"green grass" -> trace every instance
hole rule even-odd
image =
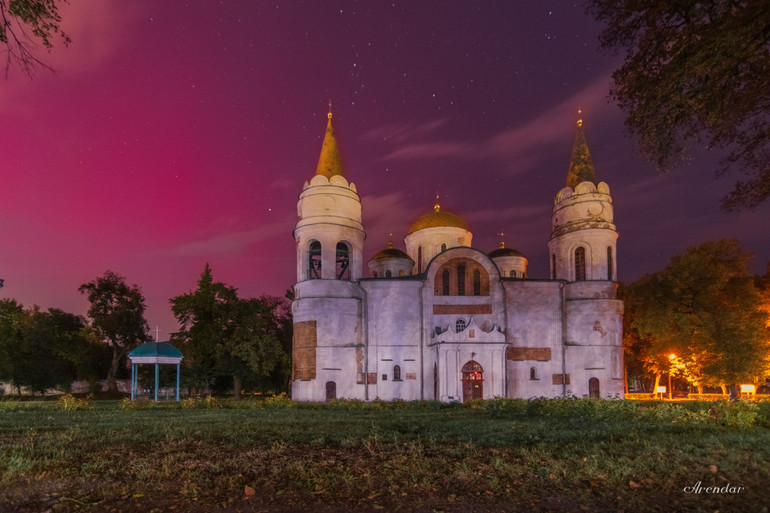
[[[326,508],[354,511],[566,511],[731,511],[766,511],[770,500],[770,435],[767,404],[689,403],[685,405],[651,402],[577,400],[501,400],[460,405],[429,402],[364,403],[340,401],[327,405],[306,405],[278,399],[267,402],[230,401],[147,404],[94,401],[75,409],[59,403],[0,402],[0,502],[20,511],[187,511],[243,510],[310,511]],[[740,494],[687,494],[682,489],[699,481],[705,486],[743,486]]]

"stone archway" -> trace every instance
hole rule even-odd
[[[473,360],[469,360],[462,368],[463,402],[464,402],[474,399],[483,399],[483,368],[479,363]]]

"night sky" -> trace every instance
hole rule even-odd
[[[148,304],[147,319],[163,340],[177,327],[169,308],[169,298],[193,289],[207,261],[216,279],[238,288],[241,296],[282,295],[295,283],[294,228],[298,193],[315,172],[330,99],[348,180],[355,182],[362,199],[367,238],[365,260],[387,245],[389,231],[399,249],[411,221],[432,208],[437,192],[443,209],[463,216],[474,234],[473,245],[487,252],[497,248],[502,230],[507,246],[521,250],[530,261],[529,277],[547,279],[550,217],[554,194],[565,184],[579,107],[598,178],[610,184],[618,231],[618,275],[626,283],[659,269],[690,245],[733,236],[755,255],[752,271],[764,272],[770,249],[765,221],[770,217],[770,204],[751,212],[724,213],[718,201],[729,190],[736,178],[714,179],[720,155],[698,152],[689,167],[662,176],[635,154],[633,141],[624,134],[622,111],[607,100],[610,75],[623,57],[597,48],[600,28],[581,7],[561,1],[518,2],[400,1],[393,2],[131,1],[78,0],[60,8],[72,45],[39,55],[58,72],[40,72],[32,82],[15,69],[0,84],[2,198],[0,204],[0,278],[6,279],[0,297],[84,314],[89,304],[76,288],[111,269],[142,288]]]

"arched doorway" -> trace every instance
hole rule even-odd
[[[463,401],[463,402],[474,399],[479,399],[483,398],[483,368],[478,362],[471,360],[462,367]]]
[[[334,399],[336,399],[336,382],[332,381],[327,381],[326,384],[326,401],[330,401]]]
[[[589,396],[593,398],[600,398],[600,383],[598,378],[593,377],[589,379]]]

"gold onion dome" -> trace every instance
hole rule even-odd
[[[373,256],[370,260],[389,259],[406,259],[410,261],[414,262],[409,255],[399,249],[393,248],[393,243],[391,239],[388,243],[388,248],[380,251]]]
[[[512,248],[506,248],[505,243],[501,240],[499,248],[492,251],[487,255],[492,259],[500,257],[523,257],[524,255],[519,251]]]
[[[465,230],[469,229],[468,225],[462,218],[455,214],[440,210],[440,206],[437,202],[434,206],[434,211],[423,215],[413,222],[408,231],[409,234],[425,228],[441,227],[454,227],[461,228]]]
[[[370,260],[389,259],[406,259],[412,261],[411,257],[403,251],[398,249],[393,248],[389,248],[380,251],[373,256]]]
[[[524,255],[519,251],[515,249],[511,248],[499,248],[490,252],[488,255],[492,259],[500,257],[523,257]]]

